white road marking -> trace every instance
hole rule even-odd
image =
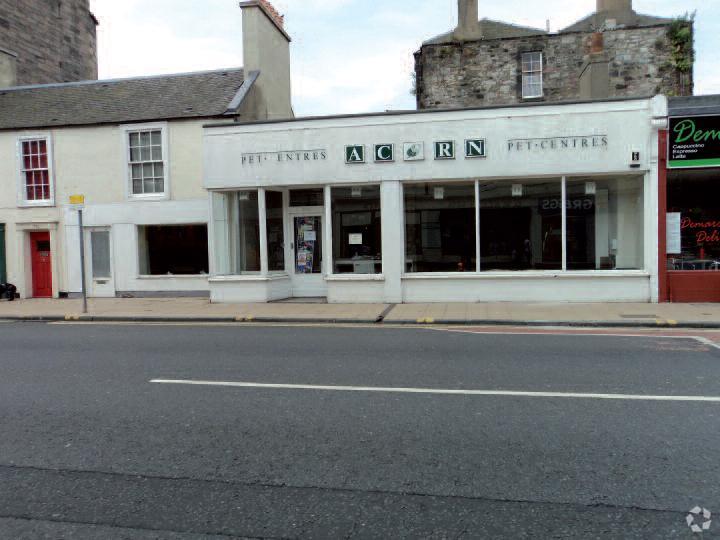
[[[689,340],[695,340],[705,345],[718,349],[720,349],[720,344],[716,343],[710,339],[695,335],[665,335],[645,333],[610,333],[600,332],[596,333],[579,331],[574,333],[572,330],[561,331],[555,332],[556,327],[548,327],[546,331],[541,330],[517,331],[510,331],[504,332],[493,329],[485,329],[473,330],[453,327],[451,328],[433,328],[434,330],[458,333],[486,335],[501,335],[558,336],[600,337],[620,337],[637,338]]]
[[[720,403],[720,397],[710,396],[670,396],[618,394],[568,393],[560,392],[527,392],[519,391],[444,389],[387,387],[339,386],[280,384],[269,384],[246,382],[211,381],[195,380],[152,379],[150,383],[159,384],[244,388],[257,389],[302,390],[348,392],[393,393],[447,395],[482,396],[511,397],[548,398],[565,398],[644,401],[699,402],[715,402]]]

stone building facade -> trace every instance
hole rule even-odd
[[[673,20],[636,14],[630,0],[598,0],[598,12],[557,33],[486,20],[477,21],[478,7],[477,1],[460,0],[460,24],[455,31],[426,42],[415,55],[416,96],[418,109],[447,108],[509,104],[540,101],[547,102],[614,97],[643,97],[662,93],[673,96],[693,94],[692,68],[683,70],[677,68],[677,44],[672,41],[671,30],[678,27]],[[523,88],[523,57],[535,52],[542,63],[540,95],[525,96]],[[687,27],[692,37],[692,21],[687,21]],[[690,63],[692,59],[692,45],[690,45]]]
[[[4,61],[14,63],[15,82],[18,86],[88,80],[97,80],[98,66],[96,32],[97,21],[89,7],[89,0],[0,0],[0,55]],[[3,77],[4,87],[11,78]]]

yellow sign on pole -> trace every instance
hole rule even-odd
[[[69,200],[70,204],[73,205],[84,205],[85,201],[85,196],[83,195],[78,194],[76,195],[70,195]]]

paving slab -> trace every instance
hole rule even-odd
[[[285,322],[421,324],[540,324],[600,326],[627,326],[720,328],[720,304],[593,303],[589,304],[554,303],[440,303],[418,304],[333,304],[311,301],[304,303],[300,301],[277,303],[214,304],[203,298],[110,298],[90,300],[88,314],[83,316],[81,300],[74,299],[34,299],[0,303],[0,319],[11,320],[160,321]]]

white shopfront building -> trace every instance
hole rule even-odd
[[[658,220],[657,216],[658,130],[664,127],[667,109],[665,97],[649,99],[447,111],[427,111],[210,126],[204,130],[204,183],[210,194],[210,291],[214,302],[262,302],[293,297],[326,297],[329,302],[480,302],[484,301],[657,302]]]

